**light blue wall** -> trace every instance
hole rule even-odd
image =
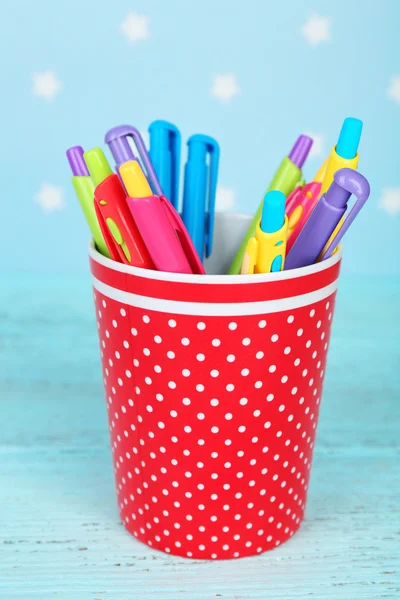
[[[314,132],[323,138],[322,154],[309,159],[304,173],[311,178],[335,140],[344,116],[357,116],[364,120],[359,169],[369,178],[372,191],[369,203],[346,237],[344,269],[348,272],[400,273],[399,249],[400,217],[400,44],[399,39],[400,3],[395,0],[385,2],[284,0],[274,3],[264,0],[168,0],[102,2],[74,0],[68,2],[3,0],[1,12],[0,63],[2,140],[0,158],[2,184],[0,250],[1,271],[81,271],[87,268],[86,245],[89,233],[70,184],[70,174],[64,153],[67,147],[81,143],[86,149],[101,144],[106,129],[126,121],[144,131],[152,120],[160,117],[177,123],[185,139],[197,131],[215,136],[222,146],[220,184],[226,190],[219,198],[230,202],[234,190],[237,210],[254,212],[274,169],[300,132]],[[211,94],[215,75],[233,74],[240,92],[226,102]],[[131,23],[131,34],[143,39],[131,43],[120,27],[131,11],[145,18]],[[52,76],[43,82],[43,73],[54,72]],[[388,257],[382,265],[381,253]]]

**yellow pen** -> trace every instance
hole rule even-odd
[[[130,160],[120,165],[119,170],[122,181],[129,197],[134,198],[142,198],[152,196],[153,193],[140,165],[136,160]]]
[[[363,124],[361,120],[349,117],[344,120],[339,136],[337,145],[332,149],[322,184],[321,195],[327,191],[333,181],[333,176],[337,170],[347,167],[356,170],[357,168],[359,159],[358,148],[361,136]],[[338,224],[328,241],[322,253],[322,256],[340,229],[345,219],[345,214]]]
[[[359,119],[347,117],[344,121],[342,126],[337,144],[332,150],[329,159],[324,178],[322,184],[321,195],[325,193],[329,188],[333,180],[334,173],[338,170],[346,167],[357,170],[359,156],[357,152],[361,135],[363,123]]]
[[[317,172],[313,179],[314,183],[322,183],[324,179],[329,161],[330,157],[327,157]]]
[[[288,220],[285,214],[285,207],[286,199],[284,194],[277,190],[271,190],[264,196],[263,208],[261,218],[256,227],[256,232],[255,237],[250,238],[246,248],[241,270],[241,274],[266,273],[279,271],[283,270],[286,252],[286,246],[288,227]]]

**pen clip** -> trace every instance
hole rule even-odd
[[[344,221],[338,232],[330,243],[321,257],[321,260],[330,257],[342,239],[344,235],[367,200],[370,193],[370,187],[366,178],[358,172],[349,168],[344,168],[337,171],[334,175],[334,181],[329,189],[326,193],[326,197],[334,190],[333,185],[349,193],[346,204],[348,204],[351,195],[355,195],[356,199],[355,204],[345,217]]]
[[[150,148],[149,153],[151,162],[157,174],[163,194],[167,197],[173,206],[178,210],[179,198],[179,182],[180,166],[181,144],[181,135],[177,127],[171,123],[163,120],[156,120],[150,124],[148,129],[150,137]]]
[[[205,255],[207,259],[212,251],[215,214],[215,209],[216,193],[218,173],[220,149],[216,140],[212,137],[201,134],[197,134],[190,137],[187,143],[190,151],[191,144],[200,142],[205,146],[206,156],[209,155],[209,159],[207,183],[207,190],[208,198],[206,198],[205,229]]]
[[[113,237],[112,237],[104,218],[99,205],[99,201],[94,197],[94,204],[96,216],[98,220],[100,228],[108,249],[111,257],[115,261],[119,263],[121,258],[118,249],[118,247]]]
[[[208,138],[208,142],[207,144],[210,157],[209,190],[208,211],[206,211],[206,232],[205,243],[206,249],[205,254],[207,259],[209,257],[212,251],[215,216],[215,210],[216,194],[218,174],[219,160],[220,151],[218,143],[212,138]]]
[[[107,143],[114,158],[117,164],[117,171],[121,164],[130,160],[138,160],[126,138],[131,137],[138,152],[141,165],[150,184],[153,191],[158,195],[162,194],[161,187],[154,169],[149,157],[146,146],[140,133],[136,128],[130,125],[123,125],[112,128],[105,134],[105,143]]]
[[[166,197],[161,194],[160,199],[166,210],[168,218],[178,237],[188,261],[192,270],[193,274],[205,274],[205,269],[188,232],[179,214]]]

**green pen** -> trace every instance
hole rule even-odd
[[[100,253],[110,259],[110,254],[103,236],[96,214],[94,204],[94,191],[97,185],[90,175],[83,156],[84,152],[83,148],[78,145],[67,150],[66,154],[73,174],[72,183],[87,222],[91,232],[96,246]]]
[[[300,135],[288,156],[283,159],[274,176],[266,192],[273,190],[277,190],[283,193],[287,197],[301,181],[302,175],[301,169],[307,157],[312,145],[313,141],[310,137],[304,135]],[[227,274],[233,275],[240,274],[243,259],[249,239],[254,236],[257,224],[260,220],[262,212],[263,203],[261,202],[248,230],[234,259]]]

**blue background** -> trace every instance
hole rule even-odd
[[[300,132],[315,132],[324,136],[324,154],[308,160],[304,175],[311,178],[336,140],[344,116],[355,116],[364,120],[359,169],[370,180],[372,196],[346,238],[344,268],[345,272],[400,274],[398,255],[399,216],[378,207],[384,188],[400,188],[399,151],[400,105],[387,94],[391,78],[400,72],[398,25],[400,17],[400,4],[392,0],[377,5],[371,2],[282,1],[275,3],[261,1],[204,0],[200,2],[149,0],[144,2],[120,1],[111,4],[74,0],[67,3],[46,1],[33,2],[8,0],[2,3],[0,50],[2,137],[0,156],[2,184],[2,231],[0,237],[1,271],[34,271],[67,273],[87,270],[86,250],[89,233],[70,183],[70,173],[64,153],[69,146],[80,144],[86,149],[102,144],[104,133],[111,127],[127,121],[143,131],[157,117],[177,123],[185,139],[197,131],[217,137],[222,149],[219,185],[236,190],[236,210],[253,213],[276,167]],[[331,19],[331,39],[314,46],[308,43],[301,31],[313,12]],[[33,94],[32,74],[53,69],[64,88],[50,101]],[[64,189],[64,209],[47,214],[34,199],[44,182]],[[130,44],[120,26],[131,10],[148,18],[148,39]],[[241,92],[226,103],[211,94],[214,74],[234,73]]]
[[[399,123],[400,119],[400,1],[251,0],[142,0],[92,1],[2,0],[0,8],[1,208],[0,255],[0,404],[2,411],[0,478],[1,534],[0,553],[0,598],[81,599],[193,600],[247,598],[366,600],[398,597],[399,497],[400,298],[399,231],[400,207]],[[243,561],[184,562],[135,543],[119,523],[115,498],[87,256],[88,229],[71,185],[65,149],[79,143],[87,149],[100,144],[108,128],[127,121],[144,131],[152,120],[163,117],[178,124],[185,138],[198,131],[215,136],[222,146],[220,185],[236,192],[237,210],[254,212],[275,168],[300,132],[314,132],[324,137],[324,153],[306,162],[305,175],[311,178],[336,139],[344,116],[359,116],[365,123],[360,150],[360,169],[369,179],[373,193],[346,237],[344,262],[333,329],[305,523],[292,541],[260,557]],[[312,13],[331,19],[331,38],[312,47],[301,33]],[[130,10],[148,17],[148,39],[130,44],[120,28]],[[63,87],[51,102],[34,94],[34,74],[53,70]],[[211,94],[214,75],[233,73],[241,91],[226,104]],[[64,191],[62,210],[47,212],[35,200],[44,183]],[[392,210],[379,208],[386,189],[391,189]],[[399,83],[390,93],[393,76]]]

